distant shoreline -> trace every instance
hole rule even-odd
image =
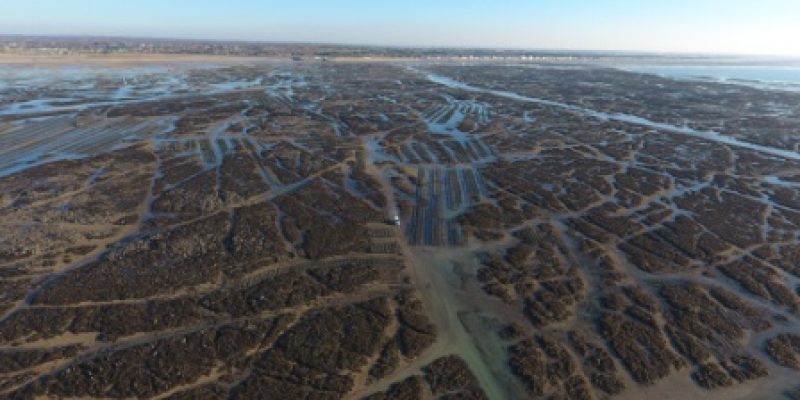
[[[0,66],[39,67],[55,67],[75,65],[80,66],[113,67],[125,67],[148,66],[156,64],[212,63],[229,63],[233,64],[244,63],[278,61],[290,61],[290,57],[257,57],[241,56],[168,54],[147,54],[129,53],[107,54],[67,54],[63,55],[45,54],[0,52]]]
[[[68,54],[39,54],[28,52],[0,52],[0,67],[52,67],[75,66],[104,67],[138,67],[158,65],[175,65],[199,63],[224,64],[241,64],[265,62],[320,62],[324,61],[331,62],[406,62],[425,61],[418,57],[359,56],[312,57],[303,57],[299,59],[294,59],[289,56],[245,56],[223,55],[185,54],[153,54],[131,53],[97,54],[82,53]]]
[[[396,55],[332,55],[328,56],[308,54],[298,55],[272,55],[256,56],[209,54],[153,53],[122,52],[116,53],[67,52],[63,54],[34,51],[0,51],[0,68],[23,68],[27,67],[46,68],[77,67],[122,68],[164,66],[183,66],[195,64],[210,64],[229,65],[263,63],[296,62],[377,63],[394,63],[481,64],[491,65],[498,64],[562,65],[595,66],[628,69],[633,66],[642,67],[678,67],[707,66],[730,67],[748,66],[764,68],[789,66],[794,67],[800,66],[800,62],[790,60],[704,59],[695,59],[673,58],[666,56],[654,59],[614,55],[591,57],[560,55],[516,56],[475,56],[451,55],[432,56]]]

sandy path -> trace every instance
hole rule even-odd
[[[520,314],[482,292],[475,282],[474,272],[477,268],[477,261],[474,256],[476,249],[439,247],[413,247],[408,245],[401,229],[396,229],[395,234],[398,245],[408,265],[408,271],[413,285],[418,291],[427,314],[437,328],[436,342],[421,355],[380,381],[352,394],[351,399],[385,389],[393,383],[415,374],[421,374],[420,369],[440,357],[455,354],[461,356],[467,363],[490,399],[525,399],[524,390],[512,376],[507,366],[505,344],[498,338],[497,329],[504,324],[522,318]],[[365,170],[381,183],[383,192],[387,199],[387,211],[394,212],[397,208],[392,187],[387,176],[382,169],[375,166],[373,160],[367,159]],[[367,155],[368,138],[363,138],[362,143]]]

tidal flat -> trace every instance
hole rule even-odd
[[[136,61],[108,56],[102,61],[68,60],[34,72],[2,64],[0,91],[0,397],[12,399],[63,398],[236,399],[636,399],[640,398],[789,399],[800,387],[800,93],[714,81],[679,79],[594,65],[525,65],[354,59],[336,61],[163,57]]]

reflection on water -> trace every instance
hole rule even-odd
[[[631,66],[622,68],[628,71],[653,74],[672,78],[711,81],[740,84],[759,88],[800,91],[800,67],[767,67],[761,66],[755,67],[739,66]]]

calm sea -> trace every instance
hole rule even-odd
[[[729,66],[631,66],[622,68],[629,71],[654,74],[667,77],[682,79],[708,80],[742,84],[773,89],[794,90],[800,91],[800,67]]]

